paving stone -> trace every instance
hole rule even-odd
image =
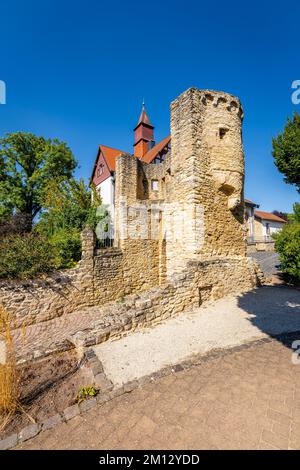
[[[90,349],[86,351],[85,354],[85,355],[87,359],[91,359],[96,357],[95,353],[93,349]]]
[[[128,393],[132,391],[138,387],[139,386],[139,382],[136,380],[129,382],[125,384],[124,385],[124,389],[125,393]]]
[[[268,430],[263,430],[262,435],[262,440],[265,442],[281,449],[287,449],[288,447],[288,438],[284,436],[280,435]]]
[[[99,395],[97,395],[97,402],[98,404],[102,404],[105,403],[111,399],[110,393],[99,393]]]
[[[108,380],[104,373],[99,373],[101,374],[97,374],[94,378],[94,382],[96,386],[100,388],[101,391],[107,391],[112,390],[113,386],[112,382]]]
[[[80,403],[79,406],[81,412],[85,412],[85,411],[89,410],[97,405],[97,402],[96,397],[91,397],[93,398],[89,398]]]
[[[67,420],[64,424],[17,445],[17,449],[105,449],[109,448],[124,449],[185,449],[300,449],[300,425],[298,418],[299,400],[290,400],[286,408],[282,407],[289,415],[284,414],[269,407],[269,403],[278,409],[281,402],[280,395],[276,399],[271,397],[271,391],[278,390],[282,393],[288,388],[295,398],[299,388],[299,376],[293,372],[294,368],[287,360],[287,347],[279,341],[264,343],[258,343],[251,347],[241,348],[235,352],[212,357],[198,365],[143,384],[136,381],[127,384],[127,389],[130,393],[125,393],[126,386],[106,393],[100,393],[96,398],[88,399],[80,405],[80,411],[89,409],[89,413]],[[69,412],[71,416],[75,408],[70,407]],[[247,394],[247,387],[250,382],[251,390]],[[276,349],[276,362],[274,362],[274,353]],[[102,405],[95,408],[96,403]]]
[[[75,404],[69,407],[64,410],[64,416],[66,421],[67,421],[80,414],[80,410],[78,404]]]
[[[12,448],[16,446],[18,441],[18,437],[17,433],[15,433],[2,440],[0,440],[0,450],[7,450]]]
[[[34,437],[35,436],[39,433],[41,428],[40,424],[31,424],[21,430],[18,437],[20,442],[23,442]]]
[[[62,416],[59,414],[57,414],[53,416],[44,421],[42,425],[43,430],[50,429],[61,423],[63,420]]]
[[[96,365],[93,365],[91,370],[92,370],[93,375],[96,376],[99,374],[103,373],[103,367],[99,360],[98,362],[94,364]]]

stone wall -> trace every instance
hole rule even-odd
[[[62,315],[96,305],[100,306],[114,300],[121,299],[126,295],[146,290],[157,284],[158,274],[157,256],[153,256],[156,248],[149,243],[148,250],[143,245],[142,241],[137,240],[122,251],[117,248],[95,249],[95,233],[87,227],[82,234],[82,258],[75,268],[51,273],[52,274],[30,280],[0,280],[0,301],[13,316],[15,328],[49,320]]]
[[[243,193],[244,165],[241,131],[243,113],[239,99],[225,93],[191,88],[177,98],[171,105],[172,148],[164,163],[145,164],[132,155],[123,154],[116,161],[115,208],[115,245],[113,249],[95,250],[95,234],[89,229],[84,230],[82,237],[82,258],[76,268],[27,282],[9,281],[0,283],[0,299],[14,315],[17,326],[45,320],[90,306],[101,305],[132,294],[154,289],[160,299],[155,314],[159,317],[212,298],[218,298],[230,292],[240,292],[254,286],[257,279],[257,274],[246,258],[246,227],[244,221]],[[158,181],[157,191],[152,188],[152,180]]]
[[[123,273],[123,258],[120,250],[109,249],[95,251],[95,235],[93,231],[87,228],[82,232],[82,259],[74,269],[58,271],[42,277],[31,280],[4,280],[0,282],[0,300],[12,314],[14,319],[14,326],[18,327],[48,320],[84,308],[100,304],[116,299],[124,294]]]
[[[172,282],[167,285],[154,287],[143,293],[126,296],[122,302],[112,302],[105,305],[101,310],[101,320],[97,321],[93,328],[87,332],[81,330],[68,339],[76,347],[86,347],[106,341],[110,338],[117,338],[132,330],[159,323],[165,319],[175,316],[186,309],[192,310],[209,301],[218,299],[227,294],[246,291],[257,285],[258,278],[263,279],[262,274],[253,260],[247,258],[241,259],[234,258],[226,260],[214,259],[206,262],[191,261],[185,272],[180,274],[175,274],[172,278]]]

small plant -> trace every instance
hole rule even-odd
[[[125,298],[124,294],[123,294],[119,296],[116,301],[118,303],[123,303],[125,302]]]
[[[90,397],[94,397],[95,396],[99,393],[99,389],[98,389],[93,386],[84,386],[80,388],[78,393],[76,399],[75,398],[76,403],[79,403]]]

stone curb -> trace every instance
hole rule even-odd
[[[60,413],[48,418],[42,422],[28,425],[18,432],[6,437],[0,441],[0,450],[8,450],[25,441],[31,439],[46,429],[50,429],[63,422],[66,422],[76,416],[85,414],[89,410],[97,406],[101,406],[115,398],[126,393],[129,393],[138,388],[166,376],[183,371],[218,358],[257,346],[277,341],[287,341],[292,338],[299,337],[300,331],[281,334],[255,340],[231,348],[223,349],[215,349],[205,354],[200,353],[192,356],[177,364],[169,366],[151,374],[129,382],[119,387],[104,391],[95,397],[88,399],[82,403],[69,406]],[[85,352],[86,358],[98,365],[95,357],[97,357],[92,349]]]

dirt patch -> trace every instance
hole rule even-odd
[[[21,392],[21,402],[25,412],[16,414],[4,429],[0,433],[0,438],[19,431],[25,426],[32,423],[29,416],[37,422],[44,420],[62,411],[73,403],[80,387],[84,385],[90,385],[90,377],[86,368],[82,367],[83,363],[78,361],[75,351],[69,351],[51,356],[20,368],[21,380],[20,384]]]

